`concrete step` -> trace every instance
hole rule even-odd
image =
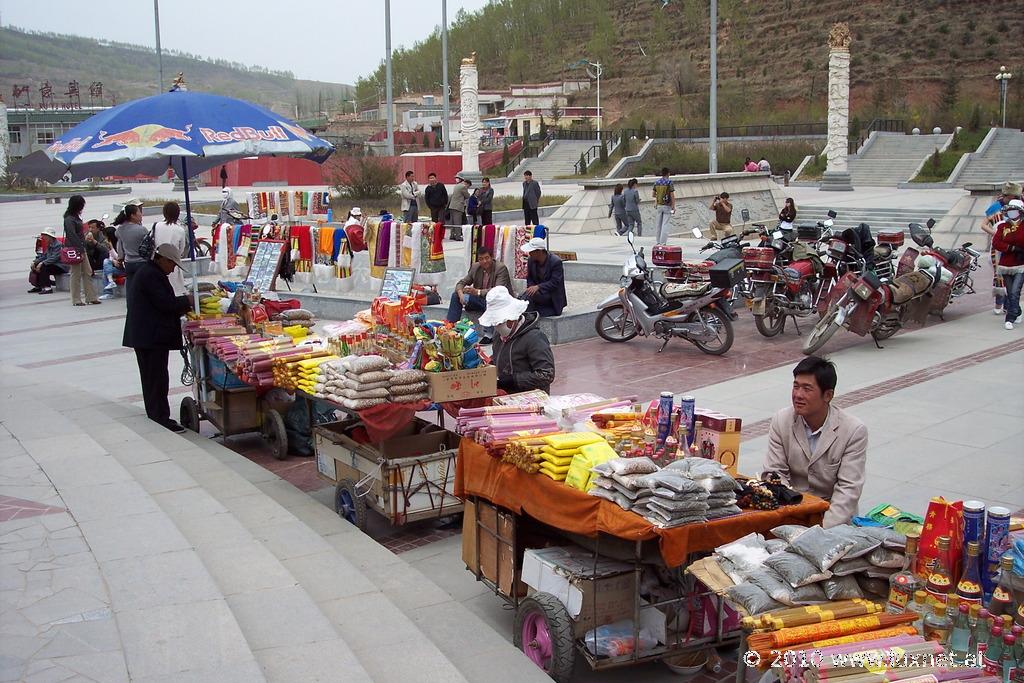
[[[123,459],[128,472],[184,536],[212,580],[208,591],[225,599],[267,681],[316,680],[373,681],[298,578],[271,551],[267,538],[256,538],[240,520],[246,518],[270,525],[274,519],[274,507],[259,490],[229,489],[234,495],[225,507],[200,480],[216,474],[218,483],[228,489],[236,475],[228,468],[212,463],[207,455],[189,440],[164,429],[143,418],[131,417],[117,421],[126,429],[111,437],[106,427],[93,425],[94,411],[103,414],[115,408],[115,404],[98,401],[90,411],[75,418],[86,432],[97,431],[97,438],[116,438],[111,444],[115,459]],[[172,559],[166,559],[157,567],[129,567],[136,573],[153,572],[153,580],[189,595],[204,594],[178,575],[190,566],[180,567]],[[140,451],[153,454],[142,459],[163,458],[152,462],[136,463]]]
[[[146,433],[146,427],[122,405],[108,412],[95,410],[96,396],[34,382],[20,386],[16,372],[5,368],[5,392],[18,391],[17,403],[5,396],[3,423],[50,479],[83,535],[83,552],[91,552],[110,598],[109,610],[93,610],[80,617],[101,626],[104,611],[112,612],[114,626],[102,649],[121,649],[130,680],[263,681],[265,677],[236,615],[198,554],[167,513],[136,477],[136,468],[160,462],[163,456],[127,425]],[[53,409],[54,396],[60,396],[60,409]],[[74,599],[70,590],[63,599]]]

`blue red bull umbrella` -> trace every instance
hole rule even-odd
[[[254,156],[284,156],[305,158],[321,163],[334,151],[333,145],[274,112],[252,103],[213,94],[177,90],[125,103],[96,114],[64,134],[44,150],[31,155],[13,165],[14,172],[54,182],[70,172],[73,180],[113,175],[126,176],[141,174],[157,177],[172,169],[178,177],[189,178],[231,160]]]

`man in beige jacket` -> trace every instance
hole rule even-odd
[[[801,361],[793,370],[792,406],[779,411],[771,420],[768,450],[763,468],[764,472],[777,472],[791,488],[818,496],[830,502],[830,508],[825,514],[822,525],[826,528],[849,522],[858,512],[858,504],[863,486],[868,440],[867,428],[858,419],[831,405],[837,381],[836,369],[831,362],[811,355]]]

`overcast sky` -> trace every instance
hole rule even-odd
[[[160,4],[161,46],[212,58],[218,58],[280,70],[290,70],[299,78],[354,84],[358,77],[368,75],[384,57],[384,0],[163,0]],[[0,20],[4,25],[154,46],[153,2],[145,0],[0,0]],[[393,47],[408,46],[425,37],[441,22],[441,0],[391,0]],[[485,6],[489,0],[447,0],[449,22],[461,8],[471,11]]]

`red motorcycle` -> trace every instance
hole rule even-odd
[[[980,253],[972,249],[970,242],[963,243],[958,249],[947,250],[934,246],[934,241],[930,231],[935,224],[934,219],[928,219],[926,228],[916,223],[909,224],[911,239],[922,248],[920,252],[911,246],[905,251],[898,265],[897,274],[901,275],[912,271],[917,258],[922,255],[930,255],[941,263],[944,268],[954,275],[948,282],[940,283],[931,294],[931,304],[928,312],[942,318],[945,307],[954,300],[966,294],[973,293],[973,279],[971,273],[979,268]]]
[[[815,311],[815,305],[822,283],[820,275],[824,269],[822,261],[814,249],[795,239],[793,229],[779,226],[769,235],[765,228],[760,246],[743,248],[742,255],[748,276],[747,291],[749,295],[747,304],[753,315],[757,329],[764,337],[772,337],[784,331],[786,317],[792,317],[796,326],[796,317],[806,317]]]
[[[827,310],[803,343],[803,353],[810,355],[817,351],[842,327],[861,336],[870,333],[877,347],[881,348],[879,341],[889,338],[910,321],[923,324],[927,316],[931,301],[929,294],[939,284],[952,279],[952,274],[935,259],[928,256],[921,256],[916,264],[917,270],[899,276],[889,283],[885,283],[870,269],[860,274],[849,272],[842,276],[832,289]]]

